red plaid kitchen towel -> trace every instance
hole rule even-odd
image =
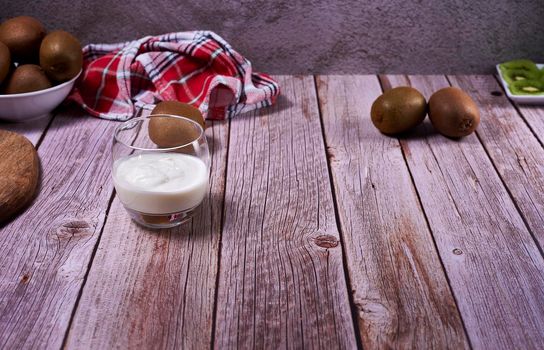
[[[253,109],[271,105],[279,94],[278,83],[265,74],[253,73],[251,63],[236,51],[218,35],[209,31],[172,33],[158,36],[150,36],[134,41],[115,44],[91,44],[84,48],[84,71],[69,99],[75,101],[93,116],[115,120],[127,120],[134,116],[139,108],[152,109],[157,102],[164,100],[176,100],[197,106],[207,119],[224,119]]]

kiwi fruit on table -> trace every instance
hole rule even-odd
[[[519,59],[517,60],[513,60],[500,64],[499,67],[500,69],[503,73],[508,71],[509,70],[522,70],[532,72],[539,72],[539,70],[535,63],[533,61],[526,59]]]
[[[516,81],[509,84],[509,88],[513,95],[544,95],[544,80],[521,80],[520,81]]]
[[[0,42],[0,84],[3,84],[2,83],[7,76],[10,71],[11,67],[11,55],[9,49],[4,43]]]
[[[376,99],[372,105],[371,110],[371,119],[375,127],[383,133],[390,135],[398,134],[406,131],[420,124],[425,118],[427,111],[427,104],[423,95],[417,90],[411,87],[402,86],[394,88],[387,91]]]
[[[7,20],[0,25],[0,41],[4,43],[10,50],[13,61],[21,63],[30,62],[35,63],[37,58],[40,46],[42,40],[45,35],[46,31],[42,23],[33,17],[24,16],[12,18]]]
[[[200,124],[205,129],[205,121],[202,114],[199,109],[189,104],[184,103],[177,101],[163,101],[158,103],[152,111],[151,114],[168,114],[186,117]]]
[[[470,134],[478,127],[480,120],[480,114],[477,106],[470,96],[460,89],[455,87],[448,87],[439,90],[433,94],[429,100],[429,117],[435,129],[445,136],[456,138],[462,137]]]
[[[160,147],[174,147],[186,144],[192,142],[199,136],[199,132],[196,128],[188,127],[188,123],[183,120],[169,117],[151,116],[148,127],[149,138]],[[205,122],[203,116],[199,109],[189,104],[182,103],[177,101],[164,101],[157,104],[150,114],[155,115],[165,114],[185,117],[198,123],[204,130]]]
[[[83,58],[81,45],[77,38],[65,31],[55,31],[46,35],[41,44],[39,51],[39,60],[40,64],[45,71],[47,75],[52,81],[59,82],[63,82],[71,79],[77,75],[82,68]]]
[[[521,69],[511,69],[513,70],[509,70],[502,72],[502,75],[504,79],[508,84],[512,84],[513,82],[527,80],[535,80],[540,79],[541,75],[542,74],[538,71],[535,72]]]
[[[32,64],[26,64],[17,67],[9,77],[6,83],[4,92],[7,94],[15,94],[36,91],[48,88],[52,86],[45,73],[40,66]]]

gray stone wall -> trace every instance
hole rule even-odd
[[[304,1],[275,0],[233,1],[192,0],[186,1],[166,0],[148,1],[84,0],[15,1],[9,0],[2,3],[0,14],[1,19],[26,14],[40,18],[50,29],[60,28],[73,32],[85,43],[125,41],[150,34],[199,29],[213,30],[222,36],[254,63],[256,69],[276,74],[315,73],[490,73],[495,63],[513,58],[526,57],[544,63],[544,0],[511,1],[507,0],[479,1],[464,0],[444,1],[423,0],[355,1],[312,0]]]

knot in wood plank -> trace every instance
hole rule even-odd
[[[21,284],[27,284],[30,280],[30,275],[27,273],[23,275],[20,280]]]
[[[375,299],[355,299],[354,302],[356,307],[358,311],[359,317],[368,319],[369,318],[373,320],[373,322],[377,322],[377,320],[380,320],[380,323],[386,323],[393,322],[393,318],[394,312],[390,312],[389,308],[385,305],[384,301]]]
[[[89,229],[93,226],[85,220],[73,219],[74,220],[69,220],[61,224],[57,229],[55,233],[55,237],[59,240],[69,239],[75,237],[79,237],[87,235],[93,233]]]
[[[73,220],[63,224],[63,228],[64,227],[68,229],[72,229],[75,230],[89,228],[90,226],[86,221],[82,220]]]
[[[338,239],[334,236],[327,234],[317,236],[314,240],[315,244],[323,248],[327,249],[337,247],[339,243]]]

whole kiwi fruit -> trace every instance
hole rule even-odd
[[[184,103],[177,101],[162,101],[157,104],[152,111],[151,114],[168,114],[186,117],[200,124],[205,129],[205,121],[202,114],[199,109],[189,104]]]
[[[429,117],[435,129],[444,135],[453,138],[459,138],[470,134],[478,127],[480,120],[480,116],[478,108],[476,104],[467,93],[460,89],[455,87],[448,87],[439,90],[434,93],[429,100]]]
[[[150,139],[160,147],[174,147],[189,143],[195,140],[199,135],[199,131],[195,128],[190,126],[184,120],[167,117],[156,116],[150,118],[148,129]],[[185,117],[194,121],[201,125],[204,130],[205,124],[204,119],[199,109],[191,105],[175,101],[164,101],[157,104],[150,114],[166,114]]]
[[[0,41],[4,43],[10,50],[13,61],[21,63],[31,62],[33,63],[37,62],[38,53],[40,48],[40,44],[46,32],[45,28],[39,20],[29,16],[19,16],[7,20],[0,25]]]
[[[5,94],[13,94],[30,92],[45,89],[51,87],[51,83],[40,66],[32,64],[26,64],[17,67],[10,76],[5,85]]]
[[[390,135],[402,133],[420,124],[425,118],[427,110],[427,104],[423,95],[417,90],[411,87],[403,86],[390,89],[376,99],[372,105],[371,110],[371,119],[375,127],[383,133]]]
[[[3,84],[2,83],[7,76],[10,70],[11,66],[11,55],[9,49],[4,43],[0,42],[0,84]]]
[[[81,45],[78,39],[69,33],[61,30],[48,33],[40,44],[39,57],[40,64],[45,71],[47,75],[52,81],[59,82],[63,82],[71,79],[77,75],[82,68],[83,58]]]

